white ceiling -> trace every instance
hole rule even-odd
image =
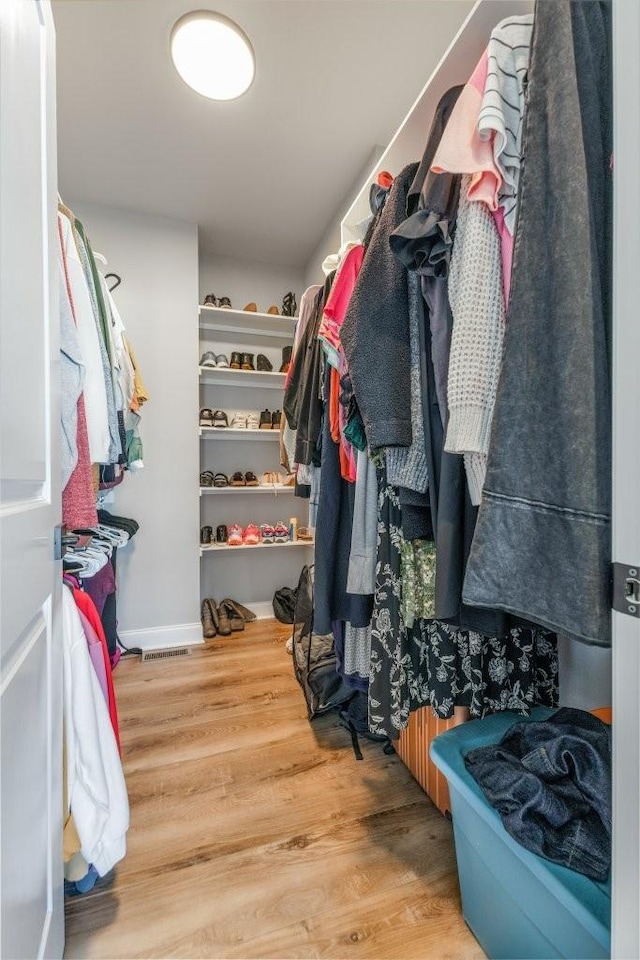
[[[377,145],[386,145],[473,4],[467,0],[190,0],[53,0],[58,42],[59,187],[64,197],[181,219],[199,224],[201,248],[208,252],[293,266],[304,266]],[[167,43],[172,25],[183,13],[206,6],[232,17],[247,32],[257,58],[256,78],[250,91],[236,102],[218,103],[204,99],[185,86],[173,69]]]

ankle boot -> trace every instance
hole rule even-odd
[[[242,356],[241,370],[255,371],[254,360],[254,355],[251,353],[244,353]]]
[[[243,359],[243,355],[238,352],[232,352],[231,356],[230,367],[232,369],[240,369],[242,365]]]
[[[292,346],[285,346],[282,350],[282,362],[280,370],[281,373],[286,373],[288,372],[292,357]]]

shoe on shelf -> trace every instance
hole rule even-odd
[[[246,421],[247,421],[246,425],[248,430],[259,430],[259,416],[256,412],[252,412],[247,415]]]
[[[228,534],[227,525],[221,524],[216,527],[216,542],[221,544],[222,543],[226,543],[228,539]]]
[[[200,426],[211,427],[213,426],[213,411],[209,408],[202,408],[200,411],[200,415],[199,420]]]
[[[220,297],[218,300],[218,306],[225,309],[232,309],[232,305],[231,300],[227,297]]]
[[[212,294],[209,294],[205,296],[203,304],[205,306],[210,306],[214,307],[217,306],[217,300],[216,296]]]
[[[237,609],[228,601],[223,599],[222,604],[227,614],[232,632],[244,631],[245,627],[244,619]]]
[[[227,542],[230,547],[243,545],[243,532],[242,527],[238,524],[232,524],[229,528]]]
[[[256,475],[253,471],[247,471],[244,478],[245,480],[245,485],[248,486],[255,487],[259,486],[259,482]]]
[[[230,482],[230,486],[235,487],[244,487],[246,484],[244,476],[242,472],[238,471],[232,474]]]
[[[250,302],[243,308],[245,312],[257,312],[257,304],[254,302]]]
[[[230,486],[228,476],[221,472],[219,472],[214,475],[213,482],[213,486],[217,488],[222,488]]]
[[[222,636],[229,636],[232,631],[226,607],[223,603],[217,605],[218,627],[218,633]]]
[[[272,417],[271,428],[275,430],[279,430],[281,423],[281,411],[279,410],[272,413]]]
[[[278,521],[274,528],[274,543],[284,543],[289,541],[289,530],[287,525],[285,525],[283,521]]]
[[[228,425],[228,420],[227,415],[224,411],[220,410],[216,410],[213,414],[213,427],[220,428],[227,428],[229,424]]]
[[[257,354],[256,364],[257,370],[263,372],[271,372],[273,368],[272,364],[266,356],[262,354]]]
[[[247,429],[248,423],[248,419],[247,415],[241,412],[237,412],[233,414],[231,422],[231,429],[240,429],[244,430]]]
[[[256,545],[260,543],[261,537],[259,528],[254,524],[248,524],[243,533],[243,543],[246,545]]]
[[[241,369],[248,371],[255,371],[254,360],[254,355],[251,353],[243,353],[242,358]]]
[[[279,373],[288,373],[291,362],[292,356],[292,347],[293,346],[289,345],[282,348],[282,361]]]
[[[203,637],[209,639],[215,637],[217,633],[217,628],[214,619],[211,606],[211,601],[207,599],[202,601],[201,608],[201,620],[203,631]],[[217,612],[216,610],[216,622],[217,620]]]
[[[311,542],[313,539],[313,534],[311,528],[305,527],[299,527],[297,534],[297,539],[303,541]]]
[[[288,292],[283,299],[281,315],[289,317],[294,317],[297,308],[297,304],[295,294],[292,292]]]
[[[232,352],[231,354],[230,369],[240,369],[242,365],[242,354],[239,352]]]
[[[212,527],[207,525],[201,528],[200,535],[200,541],[201,545],[207,545],[211,544],[212,538]]]
[[[214,487],[214,475],[213,471],[206,470],[202,472],[201,471],[199,480],[200,482],[200,487]]]
[[[261,537],[263,543],[268,544],[272,544],[274,541],[275,534],[273,526],[269,524],[262,524],[260,528]]]
[[[283,480],[283,485],[289,487],[295,487],[296,481],[296,477],[295,473],[291,473]]]
[[[215,364],[216,368],[229,368],[229,360],[225,354],[220,354],[215,356]]]
[[[199,365],[202,367],[210,367],[215,368],[217,362],[215,353],[211,351],[207,351],[202,354]]]
[[[272,315],[278,316],[279,314],[279,310],[277,306],[275,305],[271,305],[268,309],[267,314]]]
[[[267,408],[261,412],[260,417],[259,429],[271,429],[271,413]]]
[[[227,607],[231,606],[236,610],[239,615],[243,618],[244,622],[252,622],[257,619],[257,615],[244,605],[232,599],[227,598],[223,601]]]

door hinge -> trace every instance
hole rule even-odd
[[[640,618],[640,565],[633,566],[620,563],[613,563],[613,609],[618,612]]]

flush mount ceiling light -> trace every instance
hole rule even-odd
[[[223,101],[235,99],[247,91],[253,81],[255,73],[255,61],[253,49],[247,37],[238,25],[227,17],[210,11],[203,10],[190,13],[177,20],[171,34],[171,54],[176,70],[187,85],[206,98]]]

